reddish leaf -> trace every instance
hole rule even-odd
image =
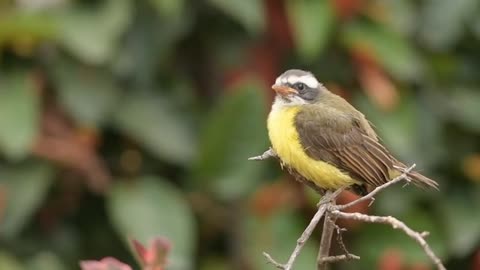
[[[270,49],[276,53],[279,58],[283,55],[280,55],[287,50],[291,49],[294,46],[292,34],[286,11],[285,5],[282,1],[274,0],[266,0],[265,3],[266,7],[267,27],[267,34],[269,37],[269,41],[271,46]]]
[[[480,270],[480,248],[476,253],[473,260],[472,267],[471,269],[474,270]]]
[[[287,205],[290,205],[295,202],[296,197],[294,183],[291,179],[287,179],[283,181],[276,181],[275,183],[264,185],[263,187],[259,187],[253,196],[251,200],[251,205],[253,212],[257,215],[261,217],[267,217],[273,214],[281,208]]]
[[[385,111],[389,111],[395,108],[399,101],[399,95],[394,84],[386,74],[377,68],[363,66],[360,67],[359,76],[360,82],[362,86],[371,100],[381,109]]]
[[[403,259],[402,254],[397,250],[389,250],[385,251],[381,259],[380,260],[378,267],[379,270],[400,270],[402,269],[402,265]]]
[[[133,250],[141,265],[147,270],[163,270],[167,262],[167,255],[171,248],[170,242],[165,238],[161,237],[157,237],[151,241],[147,247],[145,246],[135,239],[131,240]]]
[[[45,159],[55,162],[72,170],[80,172],[88,181],[87,183],[92,190],[96,192],[101,193],[108,189],[111,176],[104,162],[97,152],[97,149],[100,138],[95,130],[83,129],[77,129],[66,114],[57,105],[51,104],[44,112],[42,116],[42,123],[41,131],[36,140],[31,150],[33,155]]]
[[[414,264],[408,269],[413,270],[428,270],[433,269],[426,264],[424,263],[416,263]]]
[[[337,201],[338,204],[346,204],[359,198],[359,196],[349,191],[343,191],[338,198]],[[345,212],[351,212],[368,213],[368,208],[369,210],[368,204],[370,203],[369,201],[365,201],[365,202],[360,203],[353,206],[349,208],[345,209]],[[355,228],[361,225],[363,223],[362,222],[351,220],[345,219],[341,219],[337,221],[340,227],[344,227],[348,229]]]
[[[353,50],[353,57],[358,67],[358,77],[363,88],[371,100],[381,109],[386,111],[393,110],[399,102],[399,95],[394,84],[377,62],[373,53],[367,46],[363,47],[361,45]]]
[[[470,179],[476,182],[480,182],[480,154],[476,153],[466,157],[463,161],[463,170],[465,175]]]
[[[114,258],[110,257],[106,257],[99,261],[90,260],[86,261],[82,261],[80,262],[80,266],[82,270],[132,270],[132,269],[129,265],[125,264]]]
[[[4,217],[6,206],[7,196],[7,192],[5,186],[0,186],[0,224],[1,224]]]
[[[360,12],[364,5],[365,4],[363,0],[336,0],[334,1],[334,5],[336,12],[337,16],[343,19],[348,19],[354,16],[358,13]]]
[[[147,257],[149,256],[147,249],[141,243],[134,239],[131,241],[134,252],[137,257],[141,262],[142,265],[144,265],[146,261],[148,261]]]

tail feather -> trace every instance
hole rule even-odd
[[[418,187],[425,189],[432,188],[436,190],[439,190],[439,186],[437,182],[423,175],[416,171],[412,171],[408,173],[407,174],[407,175],[411,180],[412,183]],[[401,170],[405,170],[409,167],[404,164],[398,161],[397,160],[396,165],[396,166],[402,168]]]
[[[413,171],[407,174],[410,179],[411,177],[412,183],[421,188],[425,189],[430,188],[434,188],[435,190],[439,190],[439,186],[437,182],[417,172]]]

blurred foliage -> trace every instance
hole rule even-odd
[[[415,229],[431,231],[428,240],[450,269],[470,269],[480,256],[480,111],[480,3],[476,0],[284,0],[208,0],[2,0],[0,6],[0,269],[78,269],[80,260],[97,260],[110,255],[134,266],[128,239],[135,238],[144,243],[157,236],[167,237],[172,245],[167,269],[264,269],[268,267],[260,251],[267,251],[280,260],[286,260],[298,237],[313,213],[317,197],[281,172],[276,162],[251,163],[246,158],[260,153],[268,147],[265,120],[272,98],[269,87],[279,73],[293,67],[311,70],[330,89],[346,98],[366,114],[392,152],[407,163],[416,162],[421,171],[440,182],[441,192],[426,192],[413,188],[394,187],[378,197],[373,207],[359,211],[398,216]],[[361,255],[362,261],[337,264],[335,269],[390,269],[422,267],[427,270],[431,264],[414,242],[389,227],[342,223],[348,230],[346,241],[352,252]],[[319,238],[317,233],[306,247],[295,269],[312,269]]]

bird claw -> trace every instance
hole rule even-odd
[[[324,204],[329,203],[335,200],[338,196],[345,188],[341,188],[332,193],[329,191],[326,192],[317,204],[317,207],[319,207]]]

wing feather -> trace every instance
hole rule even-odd
[[[296,117],[295,122],[300,139],[300,141],[306,152],[312,158],[327,162],[348,173],[353,178],[373,186],[378,186],[390,180],[390,171],[393,167],[395,160],[379,142],[376,135],[365,119],[343,114],[337,111],[332,115],[328,115],[329,111],[313,110],[305,109],[298,113]]]
[[[369,179],[373,180],[379,178],[378,172],[376,172],[374,168],[369,165],[368,164],[368,163],[363,160],[359,158],[355,151],[344,151],[343,153],[339,153],[340,159],[345,166],[350,167],[355,170],[356,174],[360,175],[362,179]]]
[[[363,167],[368,169],[373,172],[374,176],[374,177],[366,179],[367,183],[369,183],[375,185],[375,186],[380,185],[384,182],[381,181],[386,178],[385,177],[383,170],[376,166],[377,163],[374,160],[370,155],[366,155],[360,156],[361,150],[357,150],[352,154],[358,159],[356,160],[361,160],[363,163]]]

